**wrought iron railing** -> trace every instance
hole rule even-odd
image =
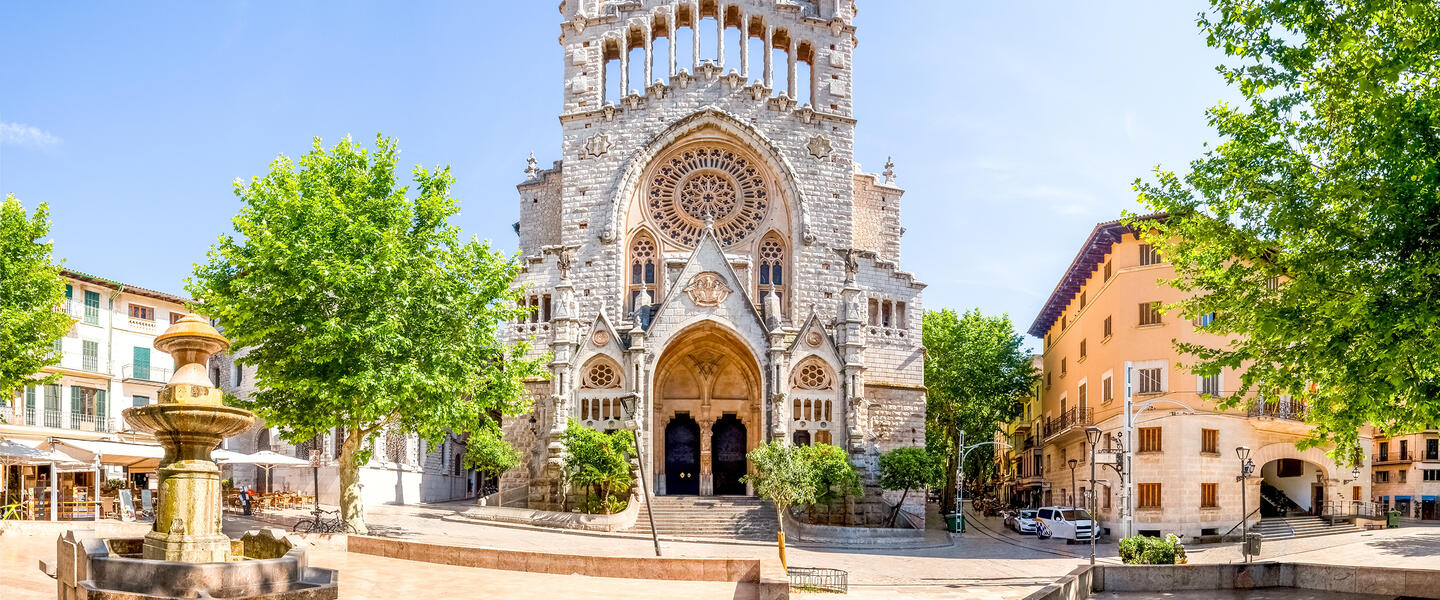
[[[1093,423],[1093,409],[1087,407],[1083,409],[1077,407],[1069,409],[1057,417],[1047,419],[1044,428],[1044,438],[1051,438],[1073,428],[1088,426]]]
[[[1384,506],[1376,502],[1348,500],[1325,502],[1321,508],[1321,516],[1329,518],[1351,518],[1355,517],[1382,518],[1385,512]]]
[[[10,423],[16,425],[94,432],[113,432],[113,419],[107,416],[94,415],[57,410],[35,409],[28,409],[22,404],[14,408]]]
[[[1308,406],[1305,402],[1291,399],[1280,399],[1278,400],[1261,400],[1251,405],[1248,410],[1248,417],[1266,417],[1305,422],[1308,415]]]
[[[842,570],[823,568],[797,567],[791,566],[786,569],[791,587],[807,591],[827,591],[843,594],[848,593],[848,572]]]

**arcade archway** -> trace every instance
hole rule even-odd
[[[748,491],[740,479],[749,469],[744,455],[760,443],[762,386],[758,362],[746,344],[729,329],[709,321],[688,327],[668,343],[657,364],[654,383],[655,395],[654,422],[657,435],[654,443],[657,489],[658,494],[744,494]],[[699,437],[695,445],[690,442],[692,432]]]

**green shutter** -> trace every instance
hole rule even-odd
[[[73,285],[66,283],[65,294],[67,300],[73,300]]]
[[[80,429],[80,422],[84,412],[84,389],[79,386],[71,386],[71,394],[70,429]]]
[[[98,341],[83,340],[82,343],[82,368],[88,371],[95,372],[99,372],[98,357]]]
[[[146,347],[134,347],[133,352],[133,364],[132,377],[139,379],[150,380],[150,348]]]
[[[29,386],[26,391],[26,397],[25,414],[26,412],[25,424],[32,425],[36,424],[35,415],[37,388],[33,386]]]
[[[106,399],[106,390],[96,390],[96,394],[95,431],[109,431],[109,417]]]
[[[59,418],[61,391],[61,386],[57,384],[46,385],[44,397],[44,423],[46,427],[58,428],[60,425]]]
[[[149,397],[145,396],[138,395],[134,395],[132,398],[132,407],[141,407],[146,406],[150,404]]]
[[[100,293],[88,290],[84,292],[84,322],[88,324],[97,325],[99,321],[100,301]]]

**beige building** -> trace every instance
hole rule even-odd
[[[130,430],[121,416],[124,408],[152,403],[174,369],[170,355],[154,350],[153,339],[186,313],[186,298],[66,269],[66,298],[62,310],[73,319],[69,331],[55,344],[61,360],[41,370],[43,375],[59,375],[55,383],[27,387],[4,405],[4,422],[0,424],[0,437],[73,457],[84,464],[5,466],[8,497],[20,497],[22,486],[32,498],[49,499],[51,483],[58,480],[57,498],[62,504],[94,499],[104,480],[130,478],[139,488],[153,485],[153,473],[162,451],[150,435]]]
[[[1084,430],[1094,424],[1106,434],[1101,450],[1115,446],[1112,435],[1124,431],[1124,399],[1128,389],[1134,401],[1133,462],[1134,496],[1129,498],[1116,472],[1105,465],[1097,468],[1097,502],[1103,526],[1118,534],[1131,500],[1135,533],[1225,534],[1248,513],[1252,522],[1261,517],[1344,510],[1371,499],[1369,476],[1330,459],[1322,449],[1298,450],[1295,445],[1307,432],[1304,402],[1286,397],[1268,399],[1249,408],[1218,410],[1212,398],[1232,393],[1237,386],[1237,372],[1228,370],[1214,377],[1200,377],[1184,369],[1185,357],[1178,354],[1171,340],[1217,344],[1224,340],[1205,332],[1206,318],[1190,320],[1159,312],[1158,305],[1179,300],[1181,292],[1160,282],[1174,276],[1173,268],[1150,246],[1142,243],[1129,228],[1117,221],[1096,225],[1028,331],[1043,340],[1042,412],[1037,434],[1041,448],[1045,504],[1074,504],[1087,497],[1090,454]],[[1248,483],[1243,506],[1236,447],[1249,447],[1257,473]],[[1366,435],[1361,447],[1371,447]]]
[[[856,42],[852,0],[566,0],[560,4],[565,78],[560,113],[563,156],[543,171],[533,159],[519,190],[520,218],[515,227],[526,268],[516,283],[526,288],[533,315],[509,328],[509,340],[533,340],[535,352],[552,352],[551,379],[532,383],[536,412],[506,424],[508,437],[527,452],[530,467],[508,473],[502,485],[528,485],[530,508],[564,508],[568,499],[559,474],[565,456],[558,440],[569,419],[600,430],[624,427],[621,399],[638,395],[645,470],[657,495],[749,495],[746,452],[768,441],[834,444],[846,449],[865,475],[866,495],[845,509],[849,522],[880,522],[886,514],[874,473],[879,452],[924,443],[925,392],[920,340],[923,284],[900,267],[902,194],[889,164],[883,173],[865,173],[856,162],[852,80]],[[716,33],[713,43],[702,43],[700,31]],[[924,515],[918,494],[911,511]]]
[[[1020,400],[1021,411],[1015,420],[1000,425],[996,431],[994,459],[996,463],[997,492],[1003,505],[1019,507],[1038,507],[1043,498],[1044,478],[1040,468],[1043,464],[1042,450],[1037,440],[1043,423],[1040,417],[1042,410],[1043,384],[1037,383],[1028,395]],[[1034,355],[1031,366],[1038,372],[1043,368],[1043,356]]]
[[[1440,520],[1440,429],[1431,426],[1422,433],[1391,437],[1377,437],[1374,441],[1372,472],[1374,498],[1381,506],[1398,511],[1407,519]]]

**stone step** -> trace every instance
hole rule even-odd
[[[738,496],[699,497],[695,496],[663,496],[655,498],[652,507],[656,529],[661,535],[689,537],[716,537],[766,539],[773,536],[778,529],[773,509],[759,498]],[[650,534],[649,518],[642,511],[630,533]]]

